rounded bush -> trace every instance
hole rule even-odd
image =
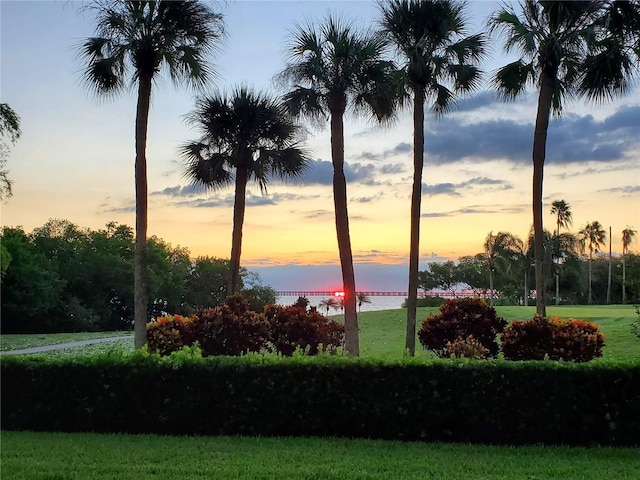
[[[473,337],[473,335],[470,335],[465,338],[459,337],[453,342],[448,342],[445,347],[443,354],[448,357],[478,359],[485,359],[489,353],[489,350],[483,346],[480,342]]]
[[[546,318],[536,315],[531,321],[515,321],[504,330],[501,336],[502,350],[506,359],[513,360],[542,360],[546,357],[552,360],[561,360],[577,362],[586,362],[602,356],[602,349],[604,345],[604,337],[600,332],[596,324],[577,319],[561,319],[556,317]]]
[[[179,315],[167,315],[169,316],[158,317],[156,321],[147,324],[147,338],[148,350],[153,353],[158,353],[162,355],[168,355],[173,352],[181,349],[183,346],[192,344],[193,340],[188,332],[193,331],[194,316],[186,317]]]
[[[424,320],[418,334],[419,339],[424,348],[432,350],[442,357],[448,357],[447,350],[447,344],[456,342],[459,338],[466,339],[471,335],[483,347],[488,350],[488,356],[494,357],[498,355],[499,348],[496,338],[508,323],[496,314],[496,310],[480,299],[470,298],[468,299],[452,299],[440,307],[440,313],[436,315],[431,315]]]
[[[292,306],[286,307],[275,305],[270,305],[265,308],[264,314],[271,327],[271,341],[276,351],[283,355],[289,356],[299,349],[310,355],[315,355],[322,351],[332,353],[336,353],[342,344],[344,335],[344,329],[343,325],[328,319],[316,311],[309,312],[301,305],[297,304]]]

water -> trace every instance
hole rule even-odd
[[[375,311],[393,309],[399,309],[406,298],[402,296],[369,296],[371,303],[362,303],[361,307],[358,307],[358,311],[364,312],[371,311]],[[297,296],[279,296],[276,302],[280,305],[286,306],[294,304],[298,298]],[[321,301],[326,300],[329,296],[307,296],[311,306],[318,307]],[[329,315],[333,315],[341,313],[341,310],[329,309]],[[321,313],[326,314],[326,309],[322,309],[318,309]]]

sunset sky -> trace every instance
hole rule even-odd
[[[15,194],[2,208],[2,226],[23,226],[27,232],[53,218],[65,218],[83,227],[102,228],[109,220],[134,226],[134,144],[135,92],[114,99],[96,98],[81,81],[82,64],[76,56],[78,44],[95,32],[91,13],[79,13],[79,1],[1,1],[1,99],[20,115],[23,134],[11,152],[8,164]],[[491,93],[488,80],[492,71],[514,58],[505,56],[497,37],[493,38],[484,68],[487,80],[476,94],[461,100],[454,111],[440,119],[427,112],[421,241],[422,269],[428,261],[455,258],[480,252],[489,231],[508,231],[525,238],[531,225],[531,147],[537,95],[533,91],[516,103],[502,103]],[[562,198],[572,206],[574,232],[594,219],[613,229],[613,251],[621,252],[621,231],[628,225],[640,228],[640,90],[637,83],[632,93],[611,103],[593,105],[577,99],[566,104],[564,115],[550,125],[544,185],[545,227],[552,230],[555,222],[549,212],[551,202]],[[279,289],[320,287],[336,275],[338,259],[333,211],[329,131],[312,129],[304,145],[313,153],[307,174],[296,183],[270,185],[266,196],[255,186],[249,186],[244,231],[242,265],[260,271],[266,282]],[[351,233],[359,288],[402,289],[409,242],[409,214],[412,167],[412,126],[408,110],[390,127],[381,128],[360,119],[345,119],[345,149]],[[229,257],[233,194],[232,189],[216,192],[195,191],[184,179],[178,146],[199,136],[185,125],[183,116],[194,108],[195,93],[172,85],[167,77],[154,85],[147,154],[149,173],[149,235],[156,235],[173,244],[188,247],[193,255]],[[330,11],[369,27],[379,18],[375,3],[367,1],[316,2],[232,1],[220,6],[226,22],[227,35],[213,59],[218,75],[210,88],[229,89],[241,84],[277,93],[271,78],[284,67],[286,43],[295,24],[322,19]],[[483,30],[486,17],[499,6],[497,2],[469,1],[470,34]],[[316,268],[295,269],[295,265],[332,265],[325,280]]]

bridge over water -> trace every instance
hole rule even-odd
[[[336,291],[318,290],[306,290],[304,291],[278,291],[276,295],[280,296],[305,297],[316,296],[322,296],[329,297],[338,296]],[[472,297],[477,295],[477,292],[469,291],[456,291],[458,292],[440,291],[437,292],[431,291],[426,292],[422,291],[418,291],[418,296],[422,297],[427,296],[437,296],[445,298],[451,298]],[[408,297],[408,292],[404,291],[360,291],[356,294],[363,294],[369,297],[380,296],[395,296]]]

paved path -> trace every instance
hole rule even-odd
[[[16,350],[12,350],[0,352],[0,355],[12,355],[25,354],[40,353],[55,350],[79,347],[94,344],[114,341],[124,339],[132,339],[134,335],[125,335],[123,336],[101,338],[57,344]]]

